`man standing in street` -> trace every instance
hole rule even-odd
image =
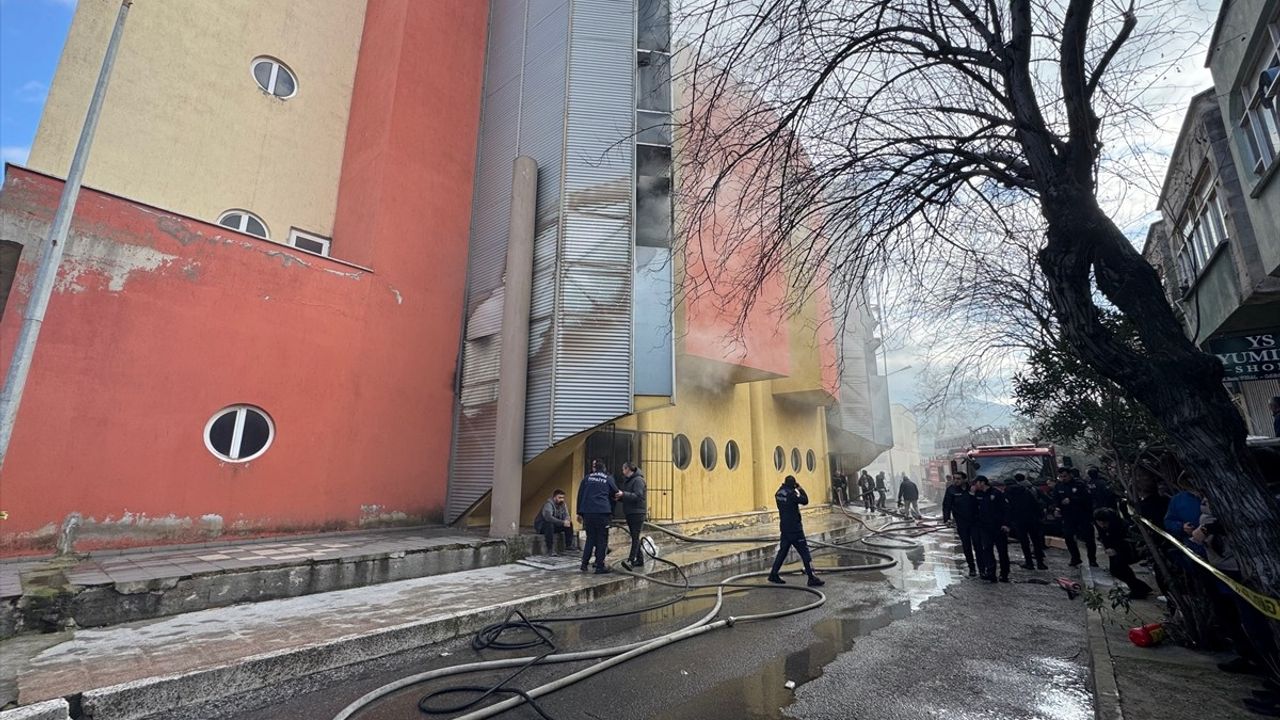
[[[1029,569],[1047,569],[1045,562],[1045,542],[1042,521],[1042,506],[1035,490],[1028,487],[1025,475],[1019,473],[1014,475],[1014,483],[1005,488],[1005,498],[1008,505],[1009,525],[1021,546],[1025,561],[1022,567]]]
[[[979,548],[978,553],[978,564],[981,577],[992,583],[997,582],[997,571],[996,560],[997,554],[999,559],[999,582],[1009,582],[1010,561],[1008,554],[1008,530],[1007,505],[1003,492],[1004,479],[998,477],[991,481],[983,475],[977,475],[974,480],[974,497]],[[998,490],[992,489],[991,484],[1002,489]]]
[[[603,460],[597,459],[592,461],[591,472],[581,481],[577,496],[577,513],[585,528],[586,540],[584,544],[580,570],[585,573],[588,568],[588,563],[594,553],[595,574],[604,574],[612,571],[605,565],[605,556],[607,551],[608,529],[611,516],[611,503],[621,498],[621,493],[616,486],[613,479],[606,471]]]
[[[954,522],[969,571],[969,577],[977,577],[973,543],[973,530],[976,517],[974,498],[970,493],[966,473],[958,472],[953,479],[953,483],[947,487],[943,502],[943,522]]]
[[[921,516],[918,506],[919,491],[917,486],[904,472],[900,485],[897,498],[897,503],[898,507],[903,508],[903,512],[918,520]]]
[[[876,508],[883,511],[885,509],[887,497],[887,487],[884,472],[880,470],[875,477],[875,488],[877,496],[876,504]]]
[[[1062,520],[1063,537],[1071,558],[1070,566],[1075,567],[1082,563],[1077,538],[1084,539],[1090,567],[1097,567],[1096,548],[1092,519],[1092,501],[1088,487],[1078,479],[1074,477],[1068,468],[1060,468],[1057,475],[1057,482],[1052,489],[1054,505]]]
[[[767,580],[772,583],[785,584],[779,573],[788,555],[790,548],[794,547],[802,561],[805,573],[808,577],[808,585],[812,587],[822,586],[826,583],[818,578],[812,567],[811,556],[801,521],[800,506],[808,504],[808,498],[803,488],[799,486],[794,476],[788,475],[776,493],[775,498],[779,512],[780,526],[780,541],[779,550]]]
[[[858,484],[863,504],[864,511],[874,512],[874,479],[863,469],[859,478]]]
[[[641,547],[641,533],[647,514],[647,488],[644,476],[636,465],[629,462],[622,465],[621,501],[631,541],[628,560],[623,562],[623,567],[629,569],[633,566],[642,568],[644,564],[644,557]]]
[[[563,544],[566,552],[573,550],[574,540],[574,533],[566,502],[566,495],[563,490],[556,489],[544,505],[534,521],[534,529],[544,537],[545,552],[549,556],[559,556],[555,550],[555,539],[557,535],[563,535]]]

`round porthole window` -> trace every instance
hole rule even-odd
[[[730,470],[734,470],[738,465],[740,460],[740,456],[738,444],[733,440],[729,440],[726,444],[724,452],[724,456],[726,467]]]
[[[717,461],[717,445],[710,437],[706,437],[700,444],[700,460],[703,468],[707,470],[711,470],[715,468]]]
[[[809,472],[815,472],[816,460],[815,452],[811,449],[806,452],[806,467]]]
[[[678,469],[684,470],[689,466],[691,459],[691,446],[687,437],[682,434],[678,434],[673,438],[672,457],[674,463]]]
[[[268,57],[259,57],[254,60],[251,66],[251,70],[255,81],[263,91],[280,99],[286,99],[292,97],[297,92],[297,83],[296,78],[290,69],[278,60]]]
[[[798,448],[793,448],[791,451],[791,464],[793,472],[800,472],[801,466],[801,457]]]
[[[786,461],[785,450],[780,446],[776,446],[774,453],[774,461],[775,469],[780,472],[784,470]]]
[[[206,424],[204,436],[207,449],[221,460],[232,462],[245,462],[259,457],[269,448],[274,436],[274,424],[265,411],[249,405],[237,405],[220,410]]]

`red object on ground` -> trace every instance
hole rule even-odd
[[[1151,647],[1157,645],[1163,641],[1165,637],[1165,632],[1161,623],[1152,623],[1146,625],[1130,629],[1128,635],[1131,642],[1138,647]]]

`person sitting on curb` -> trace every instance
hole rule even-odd
[[[563,535],[563,545],[566,552],[575,550],[575,532],[569,517],[568,507],[566,503],[566,493],[562,490],[556,489],[544,504],[542,508],[534,520],[534,529],[544,537],[545,555],[558,557],[559,553],[555,551],[555,540],[557,535]]]

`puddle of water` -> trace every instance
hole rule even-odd
[[[877,583],[888,581],[894,588],[895,600],[887,604],[882,594],[846,603],[836,616],[823,619],[810,627],[816,638],[805,647],[777,657],[754,670],[751,675],[719,684],[709,691],[682,704],[674,718],[741,718],[745,720],[764,720],[778,718],[779,710],[794,702],[794,691],[785,687],[786,680],[794,681],[798,687],[818,677],[836,657],[852,648],[856,640],[890,624],[908,617],[930,599],[942,595],[946,587],[962,579],[963,559],[958,565],[950,553],[918,550],[895,552],[900,564],[888,570],[841,577],[841,583],[850,580]],[[815,558],[817,567],[865,562],[855,553],[842,552]],[[1072,715],[1049,715],[1046,720],[1086,720]],[[1045,704],[1058,701],[1046,696]],[[1064,696],[1069,688],[1063,685]]]

